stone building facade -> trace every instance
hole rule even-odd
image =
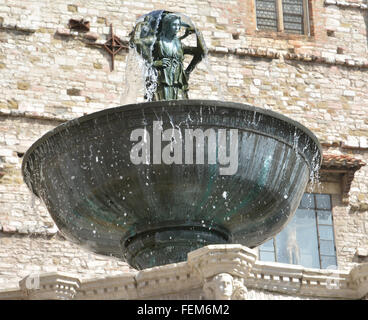
[[[323,146],[324,158],[320,184],[308,187],[309,192],[331,194],[335,246],[338,269],[347,271],[368,260],[368,166],[364,165],[368,158],[368,3],[364,0],[327,0],[303,1],[304,6],[308,5],[308,13],[304,21],[304,34],[258,28],[256,0],[185,0],[180,2],[155,0],[128,1],[106,0],[35,1],[0,0],[0,255],[0,289],[13,288],[22,279],[32,273],[57,272],[68,272],[80,279],[85,279],[134,271],[126,264],[113,258],[99,256],[78,247],[64,239],[42,204],[32,196],[23,182],[20,172],[22,157],[31,144],[48,131],[65,121],[127,102],[128,52],[124,47],[115,57],[112,71],[111,55],[101,47],[114,32],[125,45],[136,20],[141,15],[154,10],[167,9],[188,15],[203,34],[209,50],[208,59],[199,65],[192,75],[189,94],[191,99],[218,99],[251,104],[281,113],[301,123],[314,132]],[[81,22],[88,29],[70,27],[70,19]]]

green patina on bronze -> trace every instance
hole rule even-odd
[[[137,23],[131,34],[130,43],[145,61],[149,69],[153,71],[154,77],[148,77],[145,79],[146,83],[146,89],[150,88],[154,88],[154,92],[151,99],[145,98],[152,101],[169,100],[177,100],[188,99],[188,83],[190,74],[205,55],[206,51],[204,40],[194,26],[182,21],[181,16],[167,11],[158,11],[145,16],[143,20]],[[196,38],[197,46],[187,46],[181,41],[192,34],[195,34]],[[185,69],[184,60],[186,54],[194,56],[189,64]],[[185,28],[185,32],[181,37],[179,34],[181,28]]]

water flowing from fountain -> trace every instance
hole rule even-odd
[[[163,16],[168,11],[158,10],[142,16],[137,19],[135,27],[131,34],[130,47],[126,62],[124,85],[124,89],[120,101],[122,105],[133,103],[152,101],[157,88],[157,72],[153,66],[153,55],[154,45],[160,31],[161,26],[160,24]],[[173,13],[181,18],[182,28],[180,37],[184,37],[183,33],[186,28],[192,28],[194,31],[193,35],[200,39],[205,49],[202,59],[202,68],[205,73],[211,75],[211,77],[217,92],[215,94],[218,100],[224,101],[224,98],[220,82],[211,66],[206,45],[202,34],[195,26],[191,19],[185,15],[180,13]],[[194,36],[190,36],[185,40],[189,46],[196,46]],[[152,29],[145,28],[148,23]],[[136,35],[137,32],[141,32],[139,36]]]

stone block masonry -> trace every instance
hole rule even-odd
[[[92,253],[73,244],[58,235],[48,236],[37,234],[24,234],[4,232],[0,232],[0,289],[15,287],[13,286],[21,279],[30,274],[36,274],[52,272],[65,272],[78,275],[84,279],[90,279],[96,277],[103,277],[107,275],[116,275],[125,272],[133,271],[125,263],[115,258],[110,258]]]
[[[31,196],[22,179],[20,172],[22,155],[41,135],[63,122],[89,113],[120,105],[126,91],[125,79],[128,52],[123,50],[115,58],[115,71],[110,70],[110,56],[95,44],[104,43],[109,36],[111,22],[117,35],[126,42],[137,17],[154,10],[165,9],[181,12],[190,17],[203,34],[209,49],[210,70],[204,62],[191,75],[190,99],[221,99],[252,104],[281,113],[302,123],[317,135],[326,153],[347,154],[368,162],[368,60],[367,9],[365,1],[341,1],[323,0],[309,1],[311,35],[295,35],[257,30],[254,1],[227,0],[185,1],[124,1],[111,0],[95,1],[77,0],[48,2],[32,0],[26,1],[0,0],[0,246],[0,288],[16,282],[31,272],[56,271],[75,272],[80,277],[106,274],[129,269],[123,262],[89,253],[64,240],[43,205]],[[339,267],[347,269],[365,259],[361,255],[368,246],[368,165],[356,172],[350,191],[350,203],[343,204],[338,194],[333,196],[334,227]],[[69,19],[90,21],[89,34],[68,29]]]

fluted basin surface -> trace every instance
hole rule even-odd
[[[46,134],[31,146],[23,160],[23,171],[24,179],[31,191],[43,200],[59,229],[67,238],[100,254],[117,256],[139,269],[185,260],[188,252],[208,244],[229,243],[238,243],[251,247],[259,245],[279,232],[295,212],[312,172],[319,166],[321,159],[320,145],[313,133],[298,123],[274,112],[239,103],[198,100],[152,102],[128,105],[104,110],[64,123]],[[162,130],[175,128],[184,133],[185,129],[238,129],[238,167],[235,174],[220,175],[220,163],[184,164],[133,164],[130,157],[132,146],[138,142],[130,141],[133,130],[142,128],[152,133],[154,121],[162,121]],[[151,142],[151,154],[155,151]],[[170,142],[161,142],[163,147]],[[183,158],[186,150],[183,145]]]

